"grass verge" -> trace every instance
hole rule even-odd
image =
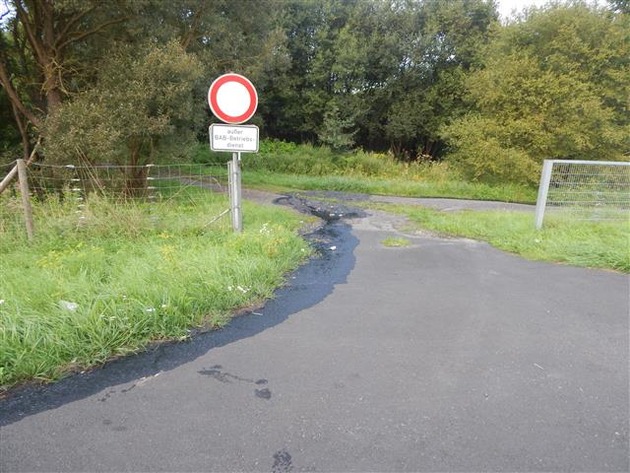
[[[441,234],[464,237],[486,241],[497,248],[520,255],[528,259],[564,263],[584,267],[609,269],[630,273],[630,221],[620,222],[596,222],[574,221],[558,216],[550,215],[546,217],[543,229],[539,231],[534,228],[533,215],[521,212],[489,211],[476,211],[442,212],[414,206],[379,204],[380,209],[404,215],[408,218],[414,228],[427,229]]]
[[[384,195],[420,197],[441,197],[527,203],[534,203],[536,199],[536,189],[526,185],[513,184],[491,185],[479,182],[466,182],[455,167],[445,162],[399,162],[390,154],[365,152],[361,150],[344,153],[335,152],[324,146],[303,145],[264,139],[260,144],[260,152],[253,154],[244,154],[242,163],[243,169],[243,181],[245,185],[274,191],[293,190],[325,190]],[[222,175],[228,155],[209,151],[208,146],[204,144],[195,149],[194,162],[211,163],[216,167],[207,171]]]
[[[243,174],[243,182],[246,186],[267,189],[275,191],[292,190],[320,190],[339,191],[379,195],[389,195],[409,197],[421,197],[454,198],[522,203],[536,203],[536,190],[529,187],[511,184],[499,186],[492,186],[481,183],[473,183],[461,181],[407,181],[403,179],[353,176],[320,176],[280,174],[264,171],[248,170],[245,164]]]
[[[37,239],[30,245],[25,239],[17,204],[12,198],[0,198],[0,260],[0,384],[4,390],[22,381],[56,379],[71,371],[100,364],[111,358],[140,350],[152,341],[186,338],[192,327],[221,327],[237,309],[250,306],[270,297],[287,272],[295,268],[309,255],[310,249],[298,233],[303,217],[281,208],[244,203],[244,232],[233,234],[227,217],[208,226],[213,216],[220,214],[226,206],[226,198],[193,188],[157,205],[130,203],[123,204],[92,196],[79,219],[72,204],[51,200],[35,205]]]

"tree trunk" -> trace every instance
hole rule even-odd
[[[133,140],[129,147],[130,153],[129,165],[126,170],[126,178],[125,182],[124,195],[131,198],[137,198],[146,196],[147,186],[147,166],[140,166],[141,156],[141,143],[135,140]]]

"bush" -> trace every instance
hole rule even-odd
[[[445,129],[443,133],[453,149],[447,160],[461,170],[464,178],[474,181],[479,181],[491,184],[515,183],[533,185],[539,180],[540,165],[524,150],[518,148],[505,146],[500,138],[503,131],[499,125],[492,120],[472,115],[459,120]]]
[[[210,150],[208,143],[199,143],[192,149],[191,154],[192,162],[197,164],[220,165],[224,165],[233,158],[232,157],[231,153],[223,152],[217,152]]]
[[[534,185],[539,177],[540,168],[525,152],[517,149],[504,149],[496,142],[489,140],[484,143],[476,143],[460,150],[452,156],[452,160],[456,163],[465,177],[476,182],[482,182],[493,185],[508,183],[525,184]]]

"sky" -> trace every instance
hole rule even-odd
[[[505,20],[512,16],[512,11],[515,10],[519,13],[524,9],[531,6],[539,7],[547,4],[548,3],[552,3],[551,0],[495,0],[498,6],[498,11],[501,19]],[[607,0],[588,0],[587,3],[596,5],[601,7],[607,5]],[[568,0],[555,0],[560,3],[564,3]],[[445,0],[448,1],[456,1],[454,0]]]
[[[518,12],[522,11],[525,8],[531,6],[541,6],[548,2],[548,0],[496,0],[498,7],[499,13],[502,19],[505,19],[511,16],[512,10],[516,10]]]

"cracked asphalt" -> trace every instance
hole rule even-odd
[[[629,471],[629,376],[629,283],[627,275],[524,260],[471,240],[438,238],[428,234],[403,234],[412,244],[402,248],[386,247],[382,240],[400,234],[399,217],[352,208],[353,196],[333,204],[313,196],[285,197],[278,201],[326,217],[327,223],[311,236],[320,255],[288,277],[289,281],[263,308],[237,318],[224,330],[201,334],[188,341],[157,346],[144,353],[107,364],[103,368],[70,377],[54,385],[19,390],[0,402],[0,471],[450,471]],[[441,201],[444,210],[473,204]],[[269,202],[280,197],[260,194],[255,198]]]

